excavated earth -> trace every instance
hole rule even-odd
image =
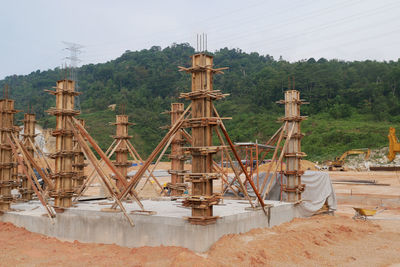
[[[7,266],[295,266],[395,266],[400,263],[400,234],[399,221],[364,221],[351,219],[351,215],[343,213],[335,216],[327,215],[320,215],[305,219],[298,219],[270,229],[255,229],[247,233],[225,236],[215,243],[207,253],[200,254],[178,247],[154,247],[126,248],[115,245],[93,244],[85,244],[77,242],[63,242],[59,240],[38,234],[32,233],[8,223],[0,223],[0,266]]]
[[[255,229],[247,233],[227,235],[221,238],[205,253],[201,254],[179,247],[152,247],[128,248],[115,245],[93,244],[86,244],[78,242],[66,242],[31,232],[8,223],[0,223],[0,266],[353,266],[400,266],[400,207],[396,205],[390,206],[392,202],[372,203],[357,202],[354,196],[365,196],[375,199],[387,197],[391,199],[400,198],[400,181],[398,173],[392,172],[330,172],[334,188],[339,197],[338,210],[335,215],[317,215],[310,218],[299,219],[271,228]],[[381,220],[353,220],[353,206],[386,209],[376,217]],[[387,186],[354,184],[358,180],[373,180]],[[344,180],[352,180],[353,184],[335,183]]]

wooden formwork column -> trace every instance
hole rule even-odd
[[[213,74],[220,71],[213,68],[213,57],[204,53],[200,53],[192,56],[192,68],[180,68],[191,73],[192,79],[191,92],[181,94],[181,96],[192,101],[191,117],[184,126],[192,128],[192,147],[187,148],[192,157],[192,172],[186,175],[187,180],[191,182],[191,195],[185,200],[183,204],[192,208],[192,216],[188,218],[190,223],[203,225],[215,223],[217,217],[213,215],[213,205],[218,204],[221,196],[213,193],[213,180],[220,178],[221,173],[213,173],[213,161],[212,156],[220,150],[220,147],[213,146],[212,137],[213,128],[220,122],[215,116],[213,110],[213,101],[225,97],[220,92],[213,90]]]
[[[1,99],[0,102],[0,210],[9,210],[12,199],[11,190],[15,183],[13,179],[13,169],[15,168],[16,164],[13,156],[11,147],[8,142],[8,138],[11,133],[15,131],[14,122],[14,114],[17,112],[14,108],[14,100],[8,99]]]
[[[84,172],[84,168],[88,165],[85,163],[85,159],[84,154],[81,147],[75,137],[73,139],[74,154],[75,152],[74,159],[73,168],[76,175],[74,176],[73,185],[74,191],[75,193],[80,189],[84,182],[87,177]],[[84,127],[85,127],[85,121],[82,119],[78,119],[79,123]]]
[[[74,192],[73,185],[73,178],[76,174],[74,171],[73,165],[75,154],[73,147],[73,132],[69,123],[68,122],[74,116],[79,114],[79,111],[74,110],[74,96],[79,95],[75,90],[75,82],[71,80],[59,80],[55,89],[55,91],[48,91],[52,94],[56,96],[56,107],[49,110],[49,113],[56,116],[56,129],[52,130],[52,135],[56,137],[56,151],[51,155],[55,160],[55,169],[53,177],[55,186],[55,189],[50,194],[54,199],[54,206],[58,208],[68,208],[72,206],[72,197]]]
[[[18,162],[17,155],[13,154],[13,159],[14,165],[12,178],[13,180],[13,185],[12,189],[18,189],[21,187],[22,183],[22,175],[19,173],[18,168]],[[14,135],[18,140],[20,136],[20,130],[21,130],[19,126],[14,126],[14,132],[13,130]]]
[[[35,137],[38,135],[35,132],[36,123],[35,114],[31,113],[25,113],[23,122],[24,124],[24,133],[22,134],[23,138],[23,142],[26,146],[26,151],[30,154],[33,159],[34,157],[34,148],[31,146],[30,141],[34,144],[35,144]],[[32,196],[34,192],[32,188],[32,185],[29,178],[22,174],[21,178],[22,182],[20,190],[19,190],[21,194],[21,199],[25,201],[28,201],[32,199]]]
[[[286,131],[287,133],[294,127],[293,133],[289,141],[287,140],[288,144],[285,151],[284,157],[286,161],[286,167],[285,176],[287,177],[287,181],[285,185],[283,185],[283,191],[287,192],[287,197],[286,201],[291,202],[296,202],[301,200],[301,194],[304,190],[304,186],[301,182],[301,177],[304,171],[301,171],[301,158],[307,155],[301,151],[301,140],[303,136],[301,133],[300,124],[305,118],[300,115],[300,105],[303,103],[300,98],[300,92],[296,90],[290,90],[285,92],[285,100],[280,102],[285,104],[285,115],[284,120],[288,122]]]
[[[115,139],[117,144],[119,143],[118,147],[115,151],[116,158],[114,164],[119,172],[122,176],[129,180],[128,173],[128,168],[133,164],[128,159],[129,151],[127,145],[127,141],[133,137],[128,135],[128,126],[134,124],[129,122],[128,115],[116,115],[116,123],[112,123],[116,126],[116,135],[112,137]],[[116,179],[116,183],[117,187],[121,190],[123,189],[123,185],[119,179]]]
[[[171,168],[169,172],[171,175],[171,183],[168,188],[171,188],[171,196],[181,196],[186,189],[186,185],[184,182],[184,174],[185,172],[184,167],[185,157],[184,152],[182,146],[185,141],[183,138],[181,131],[178,131],[175,136],[171,143],[171,154],[168,156],[171,160]],[[184,103],[172,103],[170,112],[171,116],[171,126],[175,124],[178,119],[180,118],[184,111]]]

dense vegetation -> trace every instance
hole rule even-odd
[[[218,101],[217,108],[222,116],[230,116],[234,118],[226,123],[233,141],[264,141],[276,131],[279,126],[275,119],[283,115],[283,109],[276,101],[283,98],[283,92],[287,89],[288,77],[295,77],[296,89],[301,91],[302,98],[311,103],[302,107],[302,113],[310,118],[301,125],[306,136],[303,140],[303,149],[308,154],[310,159],[319,160],[334,156],[348,149],[366,147],[375,148],[387,145],[388,126],[395,126],[400,120],[400,61],[380,62],[372,61],[350,62],[312,58],[293,63],[256,53],[245,53],[238,49],[224,49],[214,52],[214,62],[217,67],[229,66],[231,68],[215,78],[215,88],[231,95],[224,100]],[[180,92],[188,91],[190,84],[190,75],[178,71],[177,66],[190,66],[190,57],[195,51],[187,44],[175,44],[164,49],[157,47],[139,51],[127,51],[119,58],[103,64],[91,64],[82,66],[79,70],[80,99],[83,118],[87,119],[88,129],[105,150],[112,141],[111,136],[114,130],[108,123],[114,121],[116,112],[106,109],[109,104],[126,104],[126,112],[137,126],[131,126],[132,141],[141,153],[148,155],[167,131],[158,128],[169,123],[169,116],[159,114],[169,108],[171,103],[177,101]],[[37,71],[25,76],[18,75],[10,76],[0,82],[0,87],[7,83],[11,88],[11,95],[16,101],[17,108],[27,110],[28,104],[32,105],[43,127],[53,127],[54,119],[45,112],[49,107],[54,106],[55,98],[42,90],[53,87],[56,81],[65,77],[65,71],[58,68],[49,71]]]

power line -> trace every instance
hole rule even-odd
[[[69,51],[70,55],[64,59],[69,60],[70,75],[69,79],[75,81],[75,91],[79,93],[78,74],[78,65],[81,61],[78,55],[82,53],[81,49],[85,46],[75,43],[63,41],[63,43],[68,47],[64,48]],[[80,99],[78,94],[75,98],[75,107],[79,110],[81,109],[80,104]]]
[[[284,42],[294,38],[301,37],[307,34],[319,32],[321,31],[326,32],[325,30],[336,26],[358,20],[365,17],[370,17],[377,14],[385,12],[389,9],[393,9],[395,7],[399,6],[399,3],[392,3],[395,5],[384,6],[363,12],[358,13],[350,17],[344,17],[313,28],[309,28],[309,29],[300,33],[293,34],[279,37],[274,39],[274,38],[266,40],[253,42],[248,48],[256,47],[265,42],[267,42],[269,46],[274,43]],[[378,26],[380,25],[375,23],[371,26]],[[329,31],[328,34],[332,34]],[[338,35],[333,36],[337,37]],[[354,32],[351,33],[354,34]]]

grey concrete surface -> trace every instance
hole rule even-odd
[[[104,212],[100,210],[110,206],[98,204],[106,201],[92,201],[81,203],[76,207],[68,209],[63,213],[58,214],[54,221],[50,220],[45,214],[44,208],[36,201],[11,205],[15,211],[7,212],[0,216],[0,221],[11,222],[17,226],[25,228],[30,231],[58,238],[62,240],[72,241],[76,240],[87,243],[96,243],[115,244],[128,247],[155,246],[181,246],[197,252],[207,251],[219,238],[226,234],[232,234],[243,233],[255,228],[270,227],[289,221],[298,216],[294,204],[272,201],[267,201],[271,206],[269,210],[271,216],[266,216],[262,210],[249,210],[249,202],[234,200],[225,200],[223,205],[214,206],[214,214],[220,217],[215,224],[204,226],[190,224],[183,218],[190,216],[190,209],[180,207],[180,202],[165,200],[167,201],[143,200],[142,202],[146,210],[156,211],[156,215],[146,215],[130,214],[136,226],[132,227],[121,212],[116,213]],[[128,212],[139,209],[135,203],[126,203],[125,206]]]

